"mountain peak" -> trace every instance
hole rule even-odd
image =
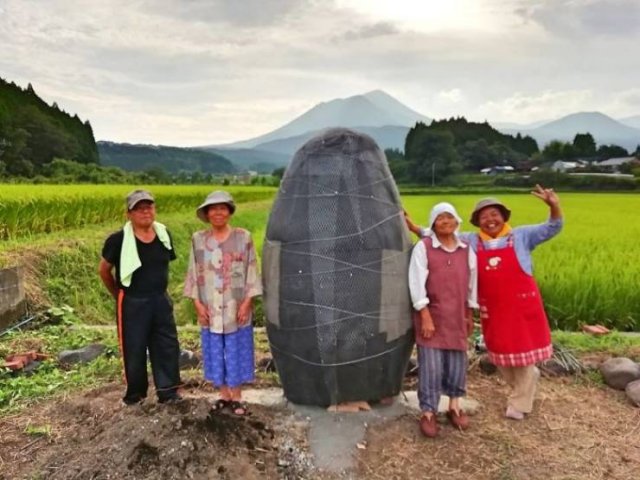
[[[571,141],[577,133],[590,133],[598,144],[616,144],[632,150],[640,141],[640,130],[624,124],[601,112],[595,111],[589,111],[570,114],[530,130],[522,130],[522,133],[529,134],[535,138],[541,146],[552,140]]]
[[[359,94],[344,98],[338,98],[318,104],[283,126],[267,134],[245,141],[224,145],[225,148],[251,148],[264,143],[297,136],[333,127],[366,127],[373,128],[389,126],[412,127],[417,121],[428,123],[432,120],[411,109],[387,93],[378,89],[363,94]]]
[[[390,98],[394,100],[396,99],[383,90],[379,89],[375,89],[363,94],[363,96],[368,98],[373,97],[383,97]]]

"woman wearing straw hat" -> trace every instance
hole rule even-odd
[[[220,389],[220,397],[214,405],[215,410],[229,407],[235,415],[245,415],[248,407],[241,401],[241,385],[254,381],[254,352],[252,318],[252,299],[262,293],[262,287],[257,268],[256,254],[250,234],[247,230],[229,225],[229,221],[237,208],[229,192],[215,191],[208,195],[196,212],[199,219],[209,224],[211,228],[194,233],[187,275],[185,280],[184,295],[193,300],[200,326],[205,379],[211,382]]]
[[[477,203],[471,215],[471,223],[481,230],[477,233],[461,234],[461,238],[476,251],[478,268],[478,298],[483,335],[490,359],[499,369],[502,375],[513,390],[508,401],[506,417],[520,421],[532,410],[539,374],[535,364],[551,357],[553,353],[549,326],[538,287],[533,277],[531,253],[536,246],[550,239],[559,233],[564,223],[558,195],[552,190],[537,185],[532,194],[546,203],[550,210],[550,219],[545,223],[512,228],[508,222],[512,213],[503,203],[493,198],[486,198]],[[409,229],[423,237],[428,231],[421,229],[407,219]]]

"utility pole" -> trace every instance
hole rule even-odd
[[[432,165],[432,187],[436,186],[435,185],[435,162],[433,162]]]

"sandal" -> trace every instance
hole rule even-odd
[[[420,419],[419,422],[420,429],[423,435],[429,438],[434,438],[438,436],[439,428],[436,417],[436,413],[432,412],[428,415],[423,414]]]
[[[234,415],[239,416],[244,416],[248,414],[248,407],[246,403],[239,401],[231,401],[230,404],[231,411],[232,411]]]
[[[452,409],[447,411],[446,415],[449,421],[453,426],[459,430],[463,431],[469,428],[470,423],[469,418],[462,410],[454,410]]]
[[[212,410],[215,411],[221,411],[227,407],[231,402],[227,400],[223,399],[218,399],[212,406]]]

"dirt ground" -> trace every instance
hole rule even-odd
[[[416,415],[408,415],[368,428],[363,449],[354,448],[357,470],[330,476],[313,468],[306,441],[305,423],[294,417],[289,410],[251,405],[252,416],[240,418],[228,413],[209,413],[212,392],[193,387],[185,391],[186,401],[173,405],[157,405],[152,401],[143,406],[120,407],[121,385],[113,385],[34,406],[21,414],[0,419],[0,479],[35,478],[58,479],[172,479],[177,478],[212,479],[261,478],[306,479],[327,478],[406,479],[449,478],[498,479],[640,479],[640,410],[631,406],[622,393],[575,378],[543,378],[534,413],[524,422],[513,422],[502,417],[507,388],[497,376],[486,376],[474,369],[469,377],[469,396],[480,401],[482,406],[468,432],[457,432],[444,423],[439,439],[429,441],[419,434]]]
[[[417,416],[409,415],[369,430],[367,434],[367,446],[358,459],[360,477],[370,479],[438,479],[451,478],[539,480],[568,479],[615,479],[636,480],[640,478],[640,410],[630,405],[623,393],[571,377],[542,379],[534,411],[525,421],[519,422],[503,418],[507,387],[497,376],[487,376],[475,371],[470,374],[468,395],[480,401],[482,406],[477,415],[473,417],[470,430],[460,433],[442,421],[439,439],[431,440],[423,438],[418,430]]]
[[[110,385],[102,388],[36,407],[27,412],[0,420],[0,479],[28,478],[65,479],[176,479],[181,478],[210,479],[305,478],[312,465],[306,454],[306,430],[287,411],[252,405],[250,416],[238,417],[229,412],[210,412],[212,395],[195,390],[186,390],[184,401],[175,404],[161,405],[151,400],[140,406],[124,407],[120,401],[122,386]],[[49,430],[40,434],[35,433],[35,427],[49,426]]]

